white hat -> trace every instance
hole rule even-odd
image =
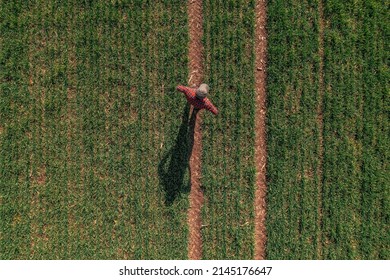
[[[197,90],[196,91],[196,97],[200,99],[204,99],[207,95],[209,90],[209,86],[206,84],[201,84]]]

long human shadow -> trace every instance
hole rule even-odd
[[[189,166],[189,160],[193,146],[194,128],[194,122],[197,111],[194,111],[189,121],[189,113],[190,107],[187,103],[183,110],[182,118],[182,122],[176,138],[174,146],[167,152],[159,163],[158,170],[161,185],[163,186],[165,193],[165,204],[169,206],[172,205],[176,198],[182,193],[188,193],[190,190],[190,184],[189,180],[184,181],[185,174]]]

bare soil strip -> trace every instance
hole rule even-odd
[[[255,15],[256,19],[255,26],[255,92],[256,103],[255,134],[255,155],[256,177],[255,202],[254,208],[255,210],[255,242],[254,259],[265,259],[266,235],[265,221],[266,215],[266,136],[265,120],[266,116],[266,67],[267,59],[266,55],[267,43],[266,20],[266,0],[256,0]]]
[[[318,97],[317,118],[319,133],[318,137],[319,143],[319,155],[317,168],[318,188],[318,195],[317,199],[318,203],[318,208],[317,212],[318,216],[317,225],[319,229],[317,230],[318,234],[317,239],[317,259],[322,259],[322,238],[320,229],[322,225],[322,205],[323,171],[323,157],[324,153],[323,136],[323,99],[325,87],[324,82],[324,28],[325,24],[324,19],[323,2],[320,0],[318,4],[319,14],[319,34],[318,38],[319,48],[319,86]]]
[[[192,150],[189,161],[190,177],[191,188],[190,195],[190,206],[188,212],[189,233],[188,250],[188,259],[201,259],[202,255],[201,222],[201,208],[204,200],[200,182],[201,170],[202,137],[201,124],[202,123],[201,112],[191,110],[190,131],[190,149],[192,145]],[[202,62],[203,46],[201,41],[203,32],[202,17],[202,0],[188,0],[189,43],[189,78],[188,85],[194,87],[199,86],[202,81],[203,75]]]

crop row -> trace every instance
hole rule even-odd
[[[187,208],[188,172],[185,166],[187,125],[183,120],[183,112],[188,112],[185,100],[175,90],[176,83],[185,83],[187,76],[187,23],[186,6],[179,1],[109,1],[37,1],[33,2],[9,1],[0,8],[2,21],[1,26],[1,152],[0,156],[1,184],[1,202],[0,257],[4,259],[29,258],[36,259],[77,258],[102,258],[169,259],[186,257],[187,231],[186,212]]]
[[[254,1],[247,0],[233,1],[216,1],[203,1],[204,21],[205,82],[210,84],[210,95],[213,102],[218,106],[220,113],[216,118],[205,112],[203,127],[202,185],[204,189],[205,199],[202,220],[205,226],[202,230],[204,259],[249,259],[253,258],[254,236],[254,217],[253,204],[255,184],[254,155],[254,72],[254,55],[253,51],[254,33]]]
[[[386,146],[388,142],[388,117],[386,113],[386,89],[388,77],[386,62],[388,44],[385,40],[388,30],[386,23],[386,6],[384,1],[271,1],[268,7],[268,36],[267,131],[268,162],[267,169],[268,190],[267,230],[268,234],[267,255],[271,259],[388,259],[388,210],[389,192],[386,188],[390,179],[386,171],[389,155]]]

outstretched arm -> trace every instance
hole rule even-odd
[[[213,105],[209,99],[206,99],[205,102],[205,108],[215,115],[218,115],[218,109]]]
[[[176,88],[177,90],[183,93],[188,93],[189,88],[181,85],[178,85]]]

